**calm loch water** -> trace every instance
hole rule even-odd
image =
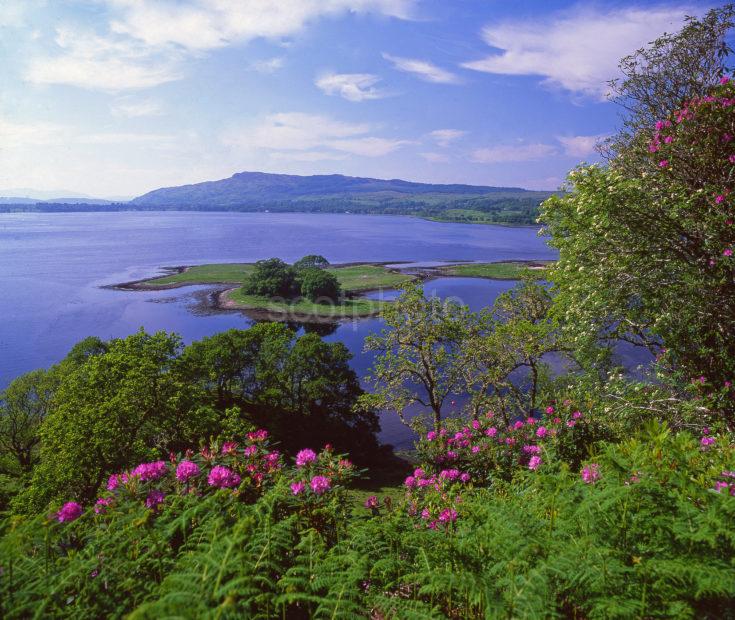
[[[35,368],[48,366],[62,358],[74,343],[91,334],[105,339],[124,336],[139,329],[176,331],[188,342],[232,327],[246,328],[251,320],[239,313],[202,314],[193,311],[206,287],[191,287],[160,292],[128,292],[99,288],[106,285],[153,276],[164,266],[221,262],[248,262],[275,256],[291,261],[311,252],[325,255],[332,263],[360,261],[487,261],[555,258],[556,254],[537,235],[537,229],[439,223],[404,217],[327,214],[206,213],[160,212],[148,213],[122,212],[79,214],[0,214],[0,389],[17,376]],[[511,287],[513,283],[464,278],[444,278],[427,283],[427,291],[456,298],[476,309],[491,304],[497,294]],[[343,341],[354,353],[353,367],[362,377],[371,359],[361,352],[364,336],[382,326],[377,318],[340,324],[327,339]],[[411,436],[387,417],[383,423],[383,438],[399,445]]]

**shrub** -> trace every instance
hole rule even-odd
[[[312,301],[319,301],[328,300],[334,302],[338,301],[341,295],[341,287],[337,279],[333,274],[318,268],[309,268],[303,270],[299,275],[300,290],[302,295]]]
[[[280,259],[276,258],[257,261],[253,272],[243,286],[242,289],[245,294],[279,298],[290,298],[296,293],[297,289],[294,270]]]

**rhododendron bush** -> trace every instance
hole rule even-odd
[[[579,347],[602,338],[623,339],[648,347],[659,360],[660,378],[672,383],[681,398],[690,380],[702,378],[700,417],[713,416],[735,429],[735,393],[730,389],[735,379],[735,239],[735,196],[732,177],[735,170],[735,84],[724,77],[721,84],[705,95],[692,98],[639,136],[639,147],[649,165],[634,177],[624,165],[625,152],[607,168],[596,166],[579,168],[570,174],[570,194],[552,198],[542,206],[542,220],[561,256],[552,273],[555,313]]]

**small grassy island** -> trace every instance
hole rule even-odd
[[[326,261],[319,266],[289,266],[277,259],[257,263],[230,263],[201,265],[177,269],[176,273],[123,286],[140,290],[158,290],[198,284],[231,284],[240,286],[224,290],[217,297],[217,304],[220,308],[250,310],[280,318],[284,317],[320,319],[360,318],[378,315],[386,302],[368,299],[359,296],[368,291],[397,288],[415,277],[380,264],[354,264],[331,266]],[[305,271],[317,270],[333,277],[338,287],[332,294],[317,290],[315,295],[309,296],[296,289],[278,291],[274,289],[270,295],[264,290],[254,290],[249,287],[254,277],[259,277],[258,265],[272,261],[280,261],[280,271],[295,270],[292,280],[297,282]],[[260,280],[267,278],[267,274],[260,274]]]
[[[506,280],[518,280],[531,273],[541,278],[546,268],[553,261],[505,261],[501,262],[452,264],[414,269],[409,273],[385,263],[368,263],[331,265],[321,256],[309,255],[290,265],[276,258],[250,263],[222,263],[170,268],[167,275],[116,285],[112,288],[127,290],[162,290],[195,285],[233,285],[213,295],[215,307],[224,310],[244,310],[258,317],[273,320],[291,319],[316,321],[377,316],[389,301],[368,299],[363,296],[366,292],[398,288],[410,281],[418,279],[427,280],[439,277],[470,277]],[[308,291],[302,290],[304,283]]]

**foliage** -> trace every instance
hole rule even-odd
[[[276,298],[288,298],[293,296],[297,289],[296,278],[294,269],[278,258],[256,261],[252,274],[241,288],[245,294]]]
[[[704,376],[704,393],[718,395],[721,389],[727,390],[735,374],[735,315],[722,309],[735,306],[735,244],[730,179],[735,159],[732,137],[735,133],[735,87],[727,79],[708,96],[695,99],[650,130],[645,149],[655,171],[630,178],[618,169],[582,168],[569,175],[576,191],[563,198],[553,198],[543,205],[543,217],[554,244],[560,250],[560,259],[550,274],[556,289],[555,305],[565,324],[575,330],[578,343],[595,339],[601,335],[625,339],[648,346],[654,353],[662,354],[661,367],[678,376],[682,384]],[[735,422],[735,400],[726,398],[721,411],[730,426]]]
[[[30,471],[38,458],[39,430],[42,422],[48,414],[52,397],[58,382],[58,374],[53,371],[36,370],[15,379],[0,395],[0,453],[5,457],[11,457],[14,462],[2,463],[3,470],[13,473],[18,470],[26,473]]]
[[[442,421],[442,408],[446,400],[462,387],[462,370],[459,349],[472,325],[472,317],[467,308],[452,302],[445,302],[435,297],[426,298],[420,285],[408,284],[399,299],[384,310],[382,316],[386,328],[380,334],[367,336],[364,349],[380,353],[372,369],[371,381],[375,391],[361,400],[367,404],[395,410],[404,424],[409,424],[404,411],[411,405],[418,404],[431,411],[433,427],[439,431]]]
[[[314,268],[322,269],[330,265],[329,261],[325,257],[320,255],[311,254],[303,257],[293,264],[294,269],[298,270]]]
[[[721,77],[729,71],[726,62],[731,51],[726,37],[734,22],[735,7],[731,4],[709,10],[702,18],[688,17],[685,25],[679,32],[664,34],[645,47],[622,59],[619,66],[624,79],[612,80],[610,99],[625,109],[622,126],[617,133],[602,144],[601,149],[614,166],[624,168],[630,173],[636,174],[647,164],[639,148],[641,133],[645,133],[656,121],[666,118],[672,110],[678,109],[688,100],[702,95],[718,84]]]
[[[339,300],[341,296],[341,287],[335,275],[317,267],[303,268],[298,277],[301,294],[308,299],[314,302],[320,303],[329,302],[335,302]]]

